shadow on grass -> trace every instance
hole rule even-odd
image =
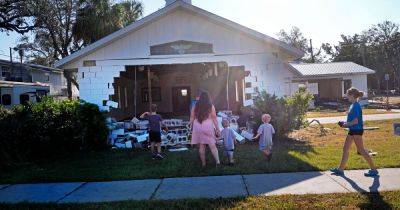
[[[384,200],[382,195],[378,192],[380,185],[380,176],[375,176],[372,184],[369,188],[369,191],[363,189],[354,181],[348,177],[344,176],[340,176],[344,179],[351,185],[353,189],[360,193],[364,196],[367,197],[369,202],[360,204],[359,207],[362,209],[392,209],[391,205],[389,204]]]

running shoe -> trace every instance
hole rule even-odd
[[[379,175],[379,174],[378,170],[374,169],[371,169],[366,173],[363,174],[367,177],[374,177]]]
[[[342,176],[344,175],[344,171],[338,168],[333,168],[329,170],[331,171],[329,172],[331,172],[335,175]]]

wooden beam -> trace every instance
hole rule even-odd
[[[152,95],[151,80],[151,73],[150,66],[148,66],[147,71],[148,87],[149,104],[149,111],[151,110],[152,100]]]

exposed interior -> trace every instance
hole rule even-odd
[[[244,67],[230,67],[224,62],[217,63],[204,63],[182,64],[139,66],[126,66],[126,71],[120,73],[120,77],[114,78],[114,94],[110,97],[113,101],[118,102],[118,108],[110,110],[110,115],[120,120],[129,119],[142,113],[149,110],[150,99],[153,104],[158,104],[158,112],[163,114],[166,117],[176,117],[189,116],[189,108],[192,100],[195,99],[199,90],[204,90],[208,91],[217,110],[231,110],[237,113],[243,105],[244,95],[244,80],[245,74]],[[148,81],[149,75],[151,79]],[[151,88],[151,96],[149,93]]]

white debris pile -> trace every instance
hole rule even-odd
[[[148,130],[149,126],[149,122],[146,120],[140,120],[134,117],[131,121],[118,122],[112,118],[107,118],[107,125],[110,131],[108,143],[112,145],[114,149],[137,148],[142,148],[144,144],[148,143],[149,137]],[[190,134],[188,127],[189,123],[179,119],[170,119],[162,121],[167,127],[167,131],[161,131],[162,146],[170,146],[185,145],[190,144],[189,138]]]

